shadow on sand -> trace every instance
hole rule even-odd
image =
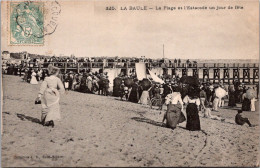
[[[25,119],[35,123],[41,124],[41,121],[39,119],[24,115],[25,114],[17,114],[17,117],[21,119],[22,120],[24,120]]]
[[[130,119],[140,122],[143,122],[153,125],[168,128],[165,126],[167,125],[161,122],[159,122],[143,117],[134,117]]]

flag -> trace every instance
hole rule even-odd
[[[164,81],[154,74],[152,71],[148,70],[150,75],[153,80],[154,81],[159,83],[162,84],[164,83]]]
[[[136,71],[137,79],[140,80],[144,80],[142,79],[147,78],[146,69],[145,63],[135,63]]]

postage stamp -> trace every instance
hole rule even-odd
[[[35,2],[28,1],[24,2],[10,2],[10,20],[9,24],[10,28],[9,30],[10,36],[10,44],[13,45],[43,45],[44,43],[44,3],[42,2]]]

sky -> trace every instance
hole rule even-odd
[[[2,23],[1,48],[2,51],[6,50],[13,52],[27,51],[30,53],[50,55],[60,55],[69,56],[72,54],[78,57],[105,56],[134,57],[138,57],[145,56],[151,58],[163,58],[163,44],[164,46],[164,57],[171,59],[177,58],[188,59],[259,59],[259,3],[257,0],[241,1],[204,1],[198,0],[181,2],[168,0],[152,1],[143,0],[139,1],[111,1],[107,2],[101,0],[97,1],[58,1],[62,9],[57,21],[58,25],[56,30],[53,34],[44,37],[45,43],[41,46],[10,46],[8,40],[9,36],[8,19],[8,8],[6,2],[2,2],[1,7],[2,11],[1,16]],[[160,7],[168,6],[171,7],[198,6],[215,7],[243,6],[243,9],[223,10],[155,10],[155,6]],[[153,7],[153,10],[141,11],[119,10],[120,7],[141,6]],[[45,23],[50,22],[50,9],[46,4]],[[113,11],[105,10],[106,6],[114,6],[117,10]]]

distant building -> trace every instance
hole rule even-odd
[[[10,53],[10,58],[15,59],[27,59],[29,54],[25,51],[17,53]]]
[[[5,59],[10,59],[10,55],[9,51],[3,51],[2,54],[2,59],[7,60]]]

